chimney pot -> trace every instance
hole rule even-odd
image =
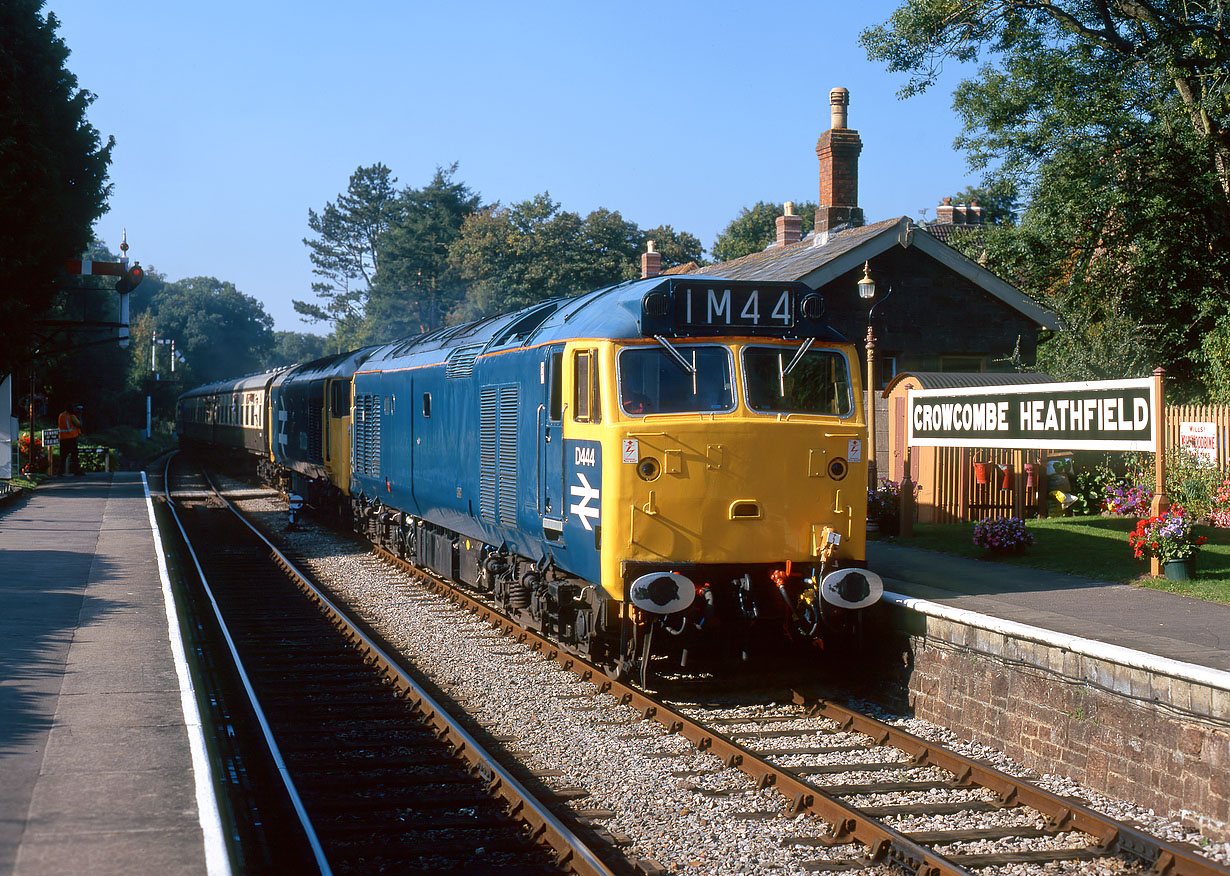
[[[843,87],[831,89],[830,96],[831,129],[845,129],[847,125],[847,108],[849,104],[849,91]]]

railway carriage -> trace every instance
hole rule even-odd
[[[372,537],[442,575],[490,591],[507,608],[589,657],[645,672],[653,659],[674,666],[725,653],[747,654],[788,639],[811,641],[850,633],[859,609],[875,601],[883,585],[864,567],[866,482],[863,448],[866,431],[853,347],[826,324],[823,298],[803,285],[675,277],[633,282],[387,345],[374,352],[353,377],[352,499],[356,518]]]
[[[184,393],[178,398],[176,413],[177,429],[181,446],[219,447],[263,457],[269,456],[270,440],[270,426],[268,414],[268,394],[270,383],[287,369],[279,369],[236,379],[230,379],[201,386]]]

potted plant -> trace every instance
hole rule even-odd
[[[1162,565],[1164,575],[1168,580],[1184,581],[1190,579],[1194,573],[1195,558],[1199,547],[1206,542],[1206,537],[1195,535],[1193,531],[1193,519],[1182,506],[1176,505],[1161,514],[1140,520],[1128,539],[1137,559],[1156,557]]]
[[[1026,529],[1024,520],[1018,517],[985,519],[976,522],[973,533],[973,544],[993,553],[1021,553],[1034,542],[1034,535]]]

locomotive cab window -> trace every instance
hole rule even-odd
[[[349,415],[350,402],[349,395],[350,383],[339,379],[331,382],[329,395],[330,401],[330,417],[339,418]]]
[[[624,412],[634,416],[662,413],[728,411],[733,409],[734,403],[731,356],[727,347],[717,345],[687,346],[673,344],[669,346],[631,348],[621,351],[619,358],[620,403]]]
[[[574,352],[574,380],[573,419],[577,422],[600,423],[601,419],[598,358],[597,349]]]
[[[853,396],[848,361],[840,353],[828,350],[809,350],[798,356],[798,348],[758,346],[748,346],[742,352],[748,406],[754,411],[801,413],[846,417],[853,412]]]
[[[561,421],[563,408],[563,351],[556,350],[551,352],[547,365],[548,373],[547,377],[549,388],[549,394],[548,417],[550,422],[557,423]]]

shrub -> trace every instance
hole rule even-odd
[[[1183,507],[1192,516],[1198,518],[1211,516],[1214,505],[1214,496],[1223,477],[1213,461],[1181,448],[1172,448],[1166,452],[1166,469],[1165,490],[1172,503]]]
[[[1024,520],[1017,517],[979,520],[975,525],[973,533],[973,544],[994,553],[1003,553],[1018,552],[1034,543],[1034,535],[1026,529]]]

